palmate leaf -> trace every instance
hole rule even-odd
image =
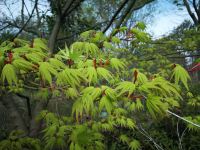
[[[137,72],[137,75],[133,77],[133,81],[136,81],[136,83],[143,84],[147,82],[148,80],[145,74],[141,73],[138,69],[134,69],[133,72]]]
[[[108,70],[104,68],[100,67],[98,67],[97,70],[97,75],[101,78],[106,79],[104,80],[110,81],[112,78],[111,72]]]
[[[122,135],[121,134],[119,138],[122,143],[128,143],[129,141],[129,137],[127,135],[123,134]]]
[[[121,69],[125,69],[126,65],[123,63],[124,62],[116,58],[112,58],[110,61],[110,63],[112,67],[113,68],[114,68],[118,71]]]
[[[84,48],[84,42],[74,42],[70,47],[70,49],[77,51],[79,51],[83,52]]]
[[[158,78],[155,78],[152,82],[154,85],[160,88],[160,92],[161,92],[160,94],[166,97],[173,96],[173,97],[178,99],[182,99],[181,95],[180,95],[178,87],[168,81],[161,77],[156,77]]]
[[[102,92],[104,92],[104,95],[108,97],[109,99],[113,101],[117,100],[117,96],[115,90],[107,86],[101,86]]]
[[[142,30],[145,30],[146,26],[144,22],[137,22],[136,27]]]
[[[180,103],[179,105],[178,101],[171,97],[172,98],[168,97],[170,98],[165,98],[165,100],[170,106],[175,107],[180,107]]]
[[[17,75],[16,75],[14,66],[10,64],[7,64],[3,67],[1,75],[1,79],[3,83],[3,85],[6,80],[11,87],[13,83],[16,85],[17,85]]]
[[[28,60],[34,63],[42,62],[45,57],[42,53],[38,52],[32,52],[34,53],[30,53],[25,55]]]
[[[39,139],[37,139],[26,137],[23,136],[24,133],[19,131],[20,130],[16,130],[12,131],[9,135],[8,138],[1,141],[0,142],[0,150],[19,150],[23,149],[40,150],[41,148],[41,144]]]
[[[99,88],[91,88],[90,87],[86,88],[86,89],[82,91],[83,93],[81,101],[82,99],[82,103],[84,107],[85,112],[86,112],[88,115],[90,111],[91,113],[93,108],[94,110],[94,101],[100,97],[102,93],[101,89]]]
[[[107,87],[105,90],[105,94],[108,98],[112,100],[112,101],[117,100],[117,95],[114,90],[114,89]]]
[[[48,82],[51,86],[52,82],[52,75],[56,76],[57,75],[57,71],[53,68],[51,64],[47,62],[43,62],[38,64],[40,65],[39,68],[39,72],[42,78],[42,80],[44,80],[48,81]]]
[[[15,59],[12,63],[14,67],[15,66],[17,69],[22,70],[27,72],[28,71],[34,70],[34,65],[28,61],[24,60],[26,59],[20,58],[19,59]]]
[[[120,91],[119,92],[118,96],[120,96],[126,93],[128,93],[128,97],[129,96],[135,91],[135,84],[133,82],[125,81],[124,82],[120,82],[115,89],[116,91]]]
[[[144,32],[137,29],[138,28],[135,28],[131,29],[131,31],[139,41],[144,42],[148,42],[150,38],[149,38],[148,34]]]
[[[93,35],[97,32],[94,30],[89,30],[87,31],[86,31],[80,34],[80,37],[84,39],[90,39],[92,34]]]
[[[25,40],[17,38],[15,38],[14,41],[17,45],[24,46],[28,44],[29,44],[29,42]]]
[[[142,105],[141,99],[137,98],[136,100],[135,107],[137,110],[143,110],[144,108],[143,103]]]
[[[129,105],[129,108],[128,106],[129,111],[135,111],[136,109],[136,104],[137,103],[133,102]]]
[[[102,123],[100,124],[100,128],[104,131],[113,131],[114,129],[114,125],[112,123],[108,122],[109,123]]]
[[[72,115],[75,115],[76,117],[76,121],[79,121],[79,117],[82,118],[84,111],[84,107],[82,103],[81,99],[79,99],[75,101],[72,107]]]
[[[72,110],[72,114],[76,114],[76,117],[78,121],[78,116],[82,117],[82,116],[84,112],[88,114],[89,116],[89,113],[93,113],[94,109],[94,101],[98,99],[101,95],[102,94],[102,90],[99,88],[95,88],[91,86],[92,87],[88,87],[81,91],[81,96],[82,94],[81,98],[80,98],[77,100],[76,101],[73,105]]]
[[[125,109],[121,108],[116,108],[113,110],[113,114],[117,116],[126,115],[128,113]]]
[[[96,56],[99,51],[99,49],[94,43],[84,42],[76,42],[72,44],[70,48],[71,49],[75,51],[78,51],[84,53],[88,56],[90,55],[92,56]]]
[[[112,36],[112,42],[117,44],[121,43],[121,41],[118,37],[114,36]]]
[[[185,117],[183,118],[195,124],[200,126],[200,116],[196,116],[192,117],[193,116],[187,116],[189,117]],[[186,123],[188,128],[190,129],[188,130],[199,132],[200,130],[200,128],[199,127],[187,122],[184,123]]]
[[[132,150],[136,150],[140,149],[140,144],[138,140],[132,140],[129,144],[129,148]]]
[[[99,50],[99,49],[95,44],[91,43],[89,43],[85,42],[84,46],[84,50],[85,50],[87,55],[90,56],[88,55],[96,56],[98,54]]]
[[[161,117],[165,115],[166,113],[167,108],[168,110],[168,104],[161,101],[162,98],[157,96],[152,95],[148,95],[147,99],[146,100],[146,106],[149,112],[152,116],[152,117],[156,119],[158,116],[162,116]]]
[[[2,69],[4,65],[4,63],[5,57],[0,55],[0,73]]]
[[[179,84],[179,82],[182,82],[186,89],[189,90],[188,85],[188,80],[192,80],[191,79],[188,73],[184,68],[177,64],[176,65],[174,69],[173,68],[173,73],[171,78],[174,78],[175,80],[175,84]]]
[[[78,97],[78,91],[74,88],[68,88],[65,92],[65,94],[67,98],[71,98],[74,99]]]
[[[91,82],[96,83],[97,81],[97,72],[95,68],[93,67],[88,67],[87,70],[86,77],[88,80],[90,85]]]
[[[134,129],[136,127],[135,122],[133,119],[128,118],[127,121],[127,127],[131,129]]]
[[[109,42],[105,41],[103,43],[103,47],[107,49],[113,49],[113,45]]]
[[[111,101],[107,96],[103,96],[100,100],[99,105],[99,109],[101,112],[104,107],[108,113],[111,114],[112,108],[113,110],[113,105]]]
[[[49,61],[49,62],[53,67],[58,69],[61,68],[66,68],[66,66],[63,62],[59,60],[54,58],[50,58]]]
[[[82,56],[81,55],[81,51],[77,50],[71,49],[68,48],[66,44],[65,46],[65,49],[59,51],[55,56],[55,58],[59,59],[60,60],[64,59],[65,60],[71,59],[72,60],[75,62],[77,62]]]
[[[172,97],[172,96],[177,99],[182,99],[181,95],[179,94],[178,87],[177,87],[173,84],[161,77],[157,77],[151,81],[146,82],[138,87],[138,89],[140,92],[144,92],[148,94],[152,93],[156,93],[162,96],[168,97]]]
[[[103,138],[101,134],[100,133],[93,130],[92,130],[85,125],[76,125],[72,132],[70,136],[70,141],[76,144],[77,144],[82,147],[85,147],[86,149],[90,147],[91,148],[95,149],[96,146],[91,146],[93,145],[95,141],[99,141],[99,143],[102,139]]]
[[[122,126],[123,127],[127,127],[126,118],[123,116],[119,117],[116,119],[116,125]]]
[[[84,80],[84,76],[81,74],[80,70],[76,69],[66,68],[66,69],[58,73],[57,78],[56,84],[57,83],[59,85],[70,85],[70,86],[75,88],[75,87],[80,85],[81,81]]]
[[[48,42],[44,39],[39,38],[35,38],[33,42],[33,47],[35,48],[44,50],[48,50],[47,43]]]
[[[3,45],[3,46],[0,46],[0,56],[2,56],[6,51],[10,50],[14,47],[15,43],[14,42],[6,41],[5,40],[5,45],[4,45],[4,41],[1,45]]]

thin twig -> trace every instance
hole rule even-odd
[[[165,111],[172,115],[182,120],[195,126],[200,128],[200,125],[193,122],[182,117],[168,110]]]
[[[145,137],[148,138],[149,140],[152,141],[157,150],[165,150],[161,146],[156,143],[155,140],[144,130],[140,124],[140,128],[139,127],[137,127],[138,130],[140,133],[143,134]],[[141,129],[140,129],[141,128]]]
[[[37,5],[38,0],[36,0],[35,3],[34,7],[31,13],[31,14],[26,22],[23,26],[18,32],[12,39],[13,40],[22,32],[29,22],[33,15],[35,9]]]
[[[179,149],[182,150],[183,148],[182,147],[182,143],[179,132],[179,121],[178,119],[177,126],[177,134],[179,142]]]

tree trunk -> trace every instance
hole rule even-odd
[[[45,109],[46,103],[45,101],[39,101],[41,102],[37,102],[34,110],[32,116],[33,114],[32,120],[30,122],[30,128],[29,135],[32,137],[37,137],[41,128],[41,123],[43,122],[36,120],[36,119],[40,112]]]
[[[60,29],[61,21],[61,17],[59,14],[57,17],[52,31],[48,42],[48,46],[50,50],[50,54],[53,54],[55,52],[54,49],[57,37],[58,34]]]
[[[9,120],[10,120],[12,125],[15,130],[23,130],[25,133],[26,135],[28,132],[28,130],[25,122],[23,118],[22,117],[22,116],[18,110],[18,109],[15,104],[14,100],[13,96],[14,98],[14,95],[8,94],[9,95],[5,94],[7,95],[2,96],[0,100],[1,100],[4,105],[7,109],[9,113],[9,118],[10,116]]]

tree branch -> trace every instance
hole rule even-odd
[[[198,25],[198,20],[195,15],[191,10],[191,9],[187,0],[183,0],[183,2],[187,10],[195,25]]]
[[[104,34],[109,28],[112,24],[117,16],[125,6],[129,0],[124,0],[123,2],[113,16],[106,27],[103,31]]]
[[[18,26],[18,25],[11,22],[4,22],[8,24],[8,26],[11,26],[19,29],[23,29],[23,31],[34,34],[35,35],[39,36],[39,34],[36,29],[31,28],[31,29],[26,27],[22,28],[24,27]]]
[[[136,0],[131,0],[128,5],[124,13],[120,19],[117,23],[115,28],[117,29],[120,28],[121,25],[127,16],[130,12],[131,10],[134,6],[136,2]]]
[[[28,115],[30,118],[31,120],[32,116],[31,107],[30,100],[31,99],[27,96],[17,93],[16,95],[22,98],[26,99],[27,107]]]
[[[25,3],[24,0],[22,0],[22,4],[21,13],[22,25],[24,25],[24,7]]]
[[[196,0],[193,0],[193,6],[196,13],[198,17],[198,21],[200,21],[200,11],[197,7],[197,5]]]
[[[22,32],[27,25],[31,19],[33,15],[33,14],[38,2],[38,0],[36,0],[35,3],[34,7],[31,13],[31,14],[26,22],[23,26],[18,32],[12,39],[13,40]]]

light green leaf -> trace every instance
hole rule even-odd
[[[12,86],[14,82],[15,85],[17,85],[17,76],[16,75],[14,66],[10,64],[6,64],[3,68],[2,70],[1,79],[3,83],[3,85],[6,80],[10,86]]]

